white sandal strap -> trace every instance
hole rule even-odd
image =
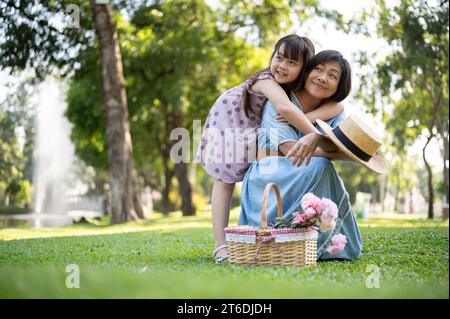
[[[213,252],[213,257],[215,257],[218,251],[223,250],[221,249],[227,248],[227,245],[225,244],[223,245],[222,245],[216,248]]]
[[[226,256],[222,256],[220,257],[216,257],[215,259],[215,263],[218,264],[222,263],[228,260],[228,257]]]

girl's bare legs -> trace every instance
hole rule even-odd
[[[212,217],[213,231],[215,243],[215,249],[225,244],[225,235],[224,228],[228,226],[229,216],[230,212],[231,200],[235,184],[229,184],[215,180],[213,187],[211,200],[212,210]],[[228,253],[226,249],[222,249],[217,252],[216,256],[219,257],[224,256]]]

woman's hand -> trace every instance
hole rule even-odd
[[[308,166],[313,155],[318,145],[322,138],[322,135],[315,133],[310,133],[301,138],[297,142],[289,151],[286,155],[286,158],[294,157],[293,164],[299,168],[306,159],[305,165]]]

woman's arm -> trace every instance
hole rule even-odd
[[[318,147],[315,152],[313,156],[321,157],[325,157],[329,159],[330,160],[334,160],[351,161],[355,161],[343,152],[339,150],[337,151],[331,152],[327,152],[322,149],[319,147]]]
[[[320,157],[325,157],[329,159],[329,160],[333,160],[354,161],[343,152],[341,151],[330,152],[326,152],[319,147],[314,151],[313,156]],[[285,156],[288,154],[292,147],[296,145],[296,143],[294,142],[287,142],[279,145],[279,149]],[[302,163],[294,159],[293,165],[296,165],[297,167],[301,166]],[[309,160],[306,164],[307,165],[309,164]]]

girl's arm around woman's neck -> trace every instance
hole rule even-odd
[[[324,104],[310,112],[304,113],[307,117],[311,122],[311,123],[315,124],[318,118],[319,120],[325,121],[329,120],[337,116],[342,112],[344,111],[344,105],[341,103],[329,102],[325,104]]]

